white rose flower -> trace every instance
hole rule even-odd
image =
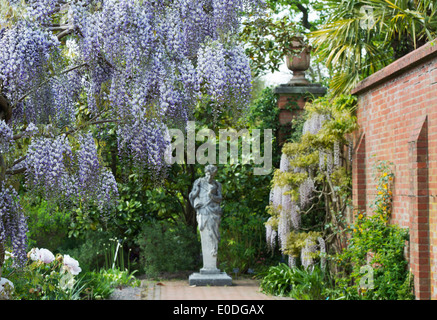
[[[48,264],[54,261],[55,259],[55,257],[52,252],[47,249],[41,248],[43,249],[39,249],[39,260],[47,264]]]
[[[44,263],[48,264],[54,261],[55,257],[52,252],[47,249],[43,248],[39,249],[40,248],[33,248],[28,254],[28,258],[29,256],[32,261],[41,261]]]
[[[28,254],[28,258],[29,256],[32,261],[36,261],[39,260],[39,249],[37,248],[32,248],[30,252]]]
[[[79,266],[79,262],[73,258],[68,255],[64,255],[63,261],[64,263],[64,269],[74,275],[78,275],[81,271],[82,270]]]
[[[76,282],[72,273],[67,272],[61,276],[59,283],[60,288],[65,291],[68,289],[72,289],[75,283]]]
[[[12,253],[8,251],[5,251],[5,260],[9,260],[8,259],[13,257]]]

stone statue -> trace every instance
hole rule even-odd
[[[212,165],[208,165],[205,169],[205,177],[200,178],[195,181],[191,192],[189,195],[190,202],[195,210],[199,229],[201,237],[202,252],[203,258],[203,269],[201,269],[201,273],[216,273],[220,271],[217,268],[217,256],[218,244],[220,240],[219,228],[222,211],[219,203],[222,201],[221,184],[214,179],[218,168]]]
[[[190,202],[195,211],[201,238],[201,242],[203,261],[203,267],[200,272],[192,274],[189,278],[190,285],[232,285],[232,279],[225,273],[220,271],[217,267],[217,256],[218,246],[220,239],[219,228],[222,212],[220,205],[222,199],[222,195],[221,191],[222,187],[220,183],[214,180],[218,168],[212,165],[208,165],[205,169],[205,176],[196,180],[194,183],[193,188],[189,195]]]

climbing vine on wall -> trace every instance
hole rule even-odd
[[[392,189],[395,176],[392,170],[393,164],[380,160],[375,167],[376,196],[372,204],[370,213],[358,212],[348,231],[349,237],[346,248],[336,256],[336,261],[339,267],[336,280],[336,290],[331,293],[332,298],[350,299],[389,300],[399,300],[414,299],[413,290],[413,277],[407,268],[408,264],[404,252],[409,236],[408,229],[399,227],[398,225],[389,223],[392,210]]]

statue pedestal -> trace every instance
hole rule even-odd
[[[231,286],[232,284],[232,278],[224,272],[220,272],[217,268],[218,272],[217,273],[203,272],[202,273],[202,269],[201,268],[200,273],[194,273],[189,276],[189,284],[190,286],[194,285],[199,286]]]

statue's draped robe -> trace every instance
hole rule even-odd
[[[222,199],[221,190],[221,184],[213,179],[210,183],[206,178],[199,178],[194,183],[193,188],[189,196],[190,202],[195,210],[199,229],[201,235],[208,235],[213,245],[213,249],[210,255],[216,256],[218,245],[220,239],[219,230],[219,226],[222,212],[220,207],[220,203]],[[212,190],[211,194],[208,193]]]

